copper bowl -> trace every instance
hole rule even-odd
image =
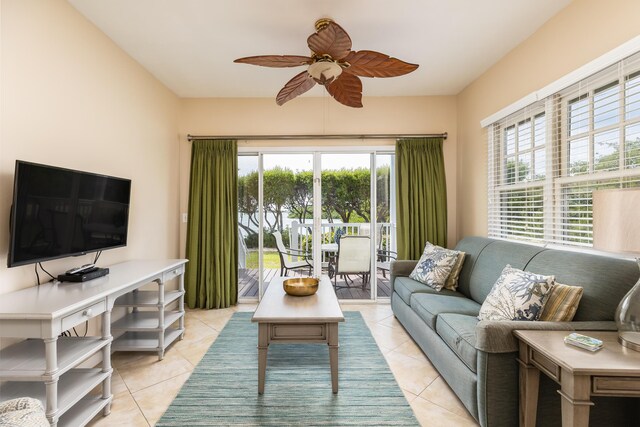
[[[319,284],[319,279],[310,277],[299,277],[283,280],[283,286],[284,290],[288,295],[297,296],[307,296],[315,294],[317,292]]]

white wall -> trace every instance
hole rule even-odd
[[[178,98],[83,17],[64,0],[1,0],[0,187],[0,294],[35,285],[33,265],[11,268],[6,267],[9,237],[9,219],[15,160],[19,159],[129,178],[132,182],[129,243],[125,248],[105,251],[98,264],[107,265],[133,258],[176,258],[178,254],[178,112],[180,106]],[[71,267],[89,262],[94,254],[76,258],[67,258],[44,263],[52,274],[60,274]]]
[[[480,121],[532,92],[541,88],[623,43],[640,34],[640,0],[574,0],[525,41],[514,49],[458,95],[458,128],[459,144],[457,193],[459,209],[458,222],[460,236],[477,235],[487,236],[487,147]]]

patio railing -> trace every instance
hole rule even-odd
[[[331,243],[335,243],[335,234],[338,229],[342,230],[342,235],[364,235],[371,236],[371,223],[321,223],[321,245]],[[310,238],[312,234],[312,224],[302,224],[293,220],[290,230],[290,248],[293,249],[307,252],[311,252],[312,239]],[[396,252],[395,224],[389,223],[378,223],[376,237],[376,249],[384,249]],[[247,268],[247,255],[248,251],[243,233],[239,230],[238,237],[238,265],[241,270]],[[327,262],[328,253],[323,251],[322,256],[322,263]]]
[[[321,244],[335,243],[335,235],[337,230],[341,230],[342,235],[362,235],[371,236],[371,223],[321,223]],[[290,245],[291,249],[311,252],[311,246],[312,224],[302,224],[293,220],[290,230]],[[375,236],[377,249],[385,249],[395,251],[396,247],[394,224],[390,223],[377,223],[377,232]],[[322,262],[325,262],[326,253],[324,251]]]

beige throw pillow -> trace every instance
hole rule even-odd
[[[556,282],[553,287],[542,312],[539,319],[541,321],[555,321],[568,322],[572,320],[576,312],[583,293],[583,288],[578,286],[572,286],[561,284]]]
[[[455,291],[458,286],[458,280],[462,267],[464,263],[464,259],[466,254],[465,252],[458,251],[458,256],[456,261],[445,283],[444,288],[446,289]]]

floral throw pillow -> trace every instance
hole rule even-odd
[[[545,276],[520,270],[507,265],[496,282],[482,305],[478,316],[479,320],[525,320],[534,321],[539,319],[554,283],[554,276]]]
[[[409,276],[411,278],[429,286],[439,291],[443,288],[448,278],[458,259],[459,252],[446,249],[427,243],[423,253],[415,268]]]

